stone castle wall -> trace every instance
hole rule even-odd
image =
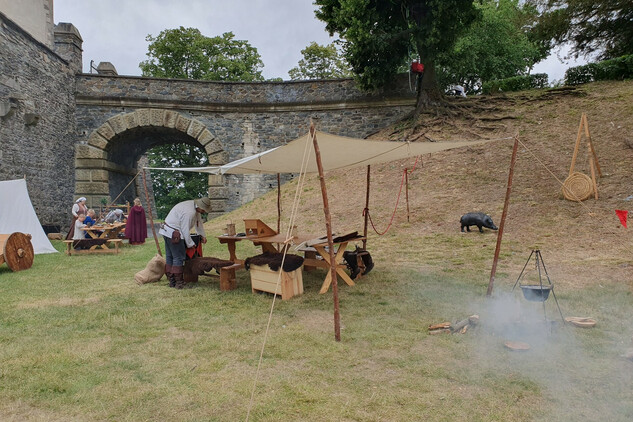
[[[0,181],[25,177],[32,202],[41,223],[65,226],[69,224],[69,213],[73,200],[75,172],[74,161],[75,127],[74,73],[69,69],[68,63],[49,48],[38,41],[5,16],[0,13],[0,108],[2,116],[0,120]]]

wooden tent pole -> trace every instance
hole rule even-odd
[[[340,317],[338,291],[337,274],[336,269],[337,265],[335,257],[331,224],[331,218],[323,168],[319,148],[315,131],[314,123],[311,121],[310,128],[310,133],[313,139],[316,160],[320,181],[323,200],[328,243],[330,262],[330,273],[332,281],[332,285],[334,302],[334,318],[335,340],[339,341],[341,340],[340,331]]]
[[[150,223],[154,239],[156,244],[157,250],[159,255],[162,256],[162,252],[159,243],[155,229],[154,224],[151,206],[151,203],[149,197],[146,179],[147,179],[145,167],[143,170],[143,182],[146,200],[148,208]]]
[[[584,118],[584,112],[581,117],[581,118],[578,130],[577,137],[573,153],[569,174],[570,177],[573,173],[579,149],[582,133],[584,121],[583,116]]]
[[[592,156],[594,160],[594,163],[598,172],[599,177],[602,177],[601,169],[599,164],[598,161],[597,155],[593,146],[593,145],[590,134],[587,118],[585,113],[583,113],[584,124],[585,134],[588,140],[588,141],[590,156]],[[597,188],[596,191],[597,193]]]
[[[277,226],[277,233],[280,233],[281,229],[280,230],[281,212],[281,202],[280,181],[280,173],[277,173],[277,186],[278,190],[277,195],[277,209],[278,213]]]
[[[369,207],[370,187],[370,165],[367,166],[366,189],[366,200],[364,214],[364,238],[362,242],[363,246],[363,250],[366,250],[368,230]]]
[[[513,176],[517,153],[519,140],[518,133],[515,138],[508,178],[506,195],[505,197],[504,206],[500,223],[495,251],[489,283],[487,290],[486,296],[490,297],[492,293],[500,249],[508,208],[512,185]]]

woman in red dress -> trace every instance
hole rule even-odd
[[[147,236],[147,230],[146,215],[139,198],[135,198],[134,202],[134,206],[130,209],[125,230],[125,237],[128,238],[131,245],[139,245],[144,243]]]

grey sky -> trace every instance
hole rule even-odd
[[[149,34],[156,36],[163,30],[181,26],[198,28],[205,36],[213,36],[232,31],[237,39],[246,40],[257,49],[264,63],[263,75],[267,78],[280,77],[288,79],[287,71],[296,66],[301,57],[300,51],[313,41],[323,45],[334,41],[325,30],[325,24],[315,18],[313,0],[54,0],[54,22],[71,22],[77,27],[83,37],[83,71],[88,72],[91,59],[97,64],[102,61],[111,62],[121,75],[140,75],[139,63],[146,59],[148,42],[144,38]],[[575,64],[561,64],[556,57],[551,57],[534,68],[533,72],[548,72],[550,81],[562,78],[566,68]]]

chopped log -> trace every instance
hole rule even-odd
[[[431,331],[432,330],[441,329],[445,329],[450,328],[452,324],[449,322],[444,322],[442,323],[430,325],[428,329]]]
[[[470,324],[467,324],[469,325],[465,325],[460,331],[460,334],[465,334],[470,326]]]
[[[477,325],[479,320],[479,316],[477,315],[471,315],[471,316],[465,319],[460,321],[451,327],[451,330],[454,332],[460,331],[461,329],[470,324],[475,325]]]

